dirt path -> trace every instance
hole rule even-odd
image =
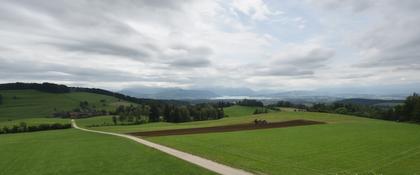
[[[83,128],[78,127],[75,121],[73,119],[72,122],[72,126],[77,129],[89,132],[91,132],[110,135],[117,136],[125,138],[130,139],[139,143],[166,153],[170,155],[174,156],[178,158],[197,165],[219,174],[226,175],[252,175],[252,173],[247,172],[243,170],[234,168],[232,167],[217,163],[213,161],[200,157],[184,152],[171,148],[161,145],[136,137],[128,135],[108,132],[99,131],[91,130]]]
[[[203,133],[226,132],[234,131],[251,130],[261,129],[276,128],[288,127],[299,126],[309,125],[322,124],[326,124],[323,122],[307,120],[290,120],[288,121],[276,122],[272,122],[265,124],[261,124],[257,125],[253,123],[238,124],[232,125],[217,126],[209,127],[194,128],[178,129],[163,130],[153,131],[147,131],[141,132],[129,133],[129,135],[147,137],[158,136],[177,135],[194,134]]]

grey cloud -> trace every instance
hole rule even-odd
[[[300,70],[299,68],[295,67],[280,67],[274,68],[276,67],[269,67],[271,68],[266,68],[256,69],[255,73],[256,75],[265,76],[300,76],[313,75],[314,73],[313,71],[309,70]]]
[[[203,46],[197,47],[192,47],[180,44],[177,44],[170,48],[174,53],[170,54],[166,54],[164,57],[168,58],[167,64],[169,64],[169,66],[187,68],[185,67],[192,68],[211,66],[211,62],[209,58],[213,53],[212,49]]]
[[[356,42],[360,44],[360,49],[366,52],[373,51],[375,54],[363,55],[363,61],[354,65],[355,67],[370,68],[398,68],[398,70],[411,69],[420,63],[420,18],[418,10],[411,7],[419,7],[420,5],[419,1],[408,1],[400,2],[392,1],[385,7],[377,10],[378,15],[382,18],[382,22],[376,25],[366,32]],[[386,15],[392,13],[392,16]]]
[[[178,59],[174,61],[170,62],[171,67],[172,66],[179,67],[188,67],[192,68],[197,67],[203,67],[208,66],[212,63],[207,59],[203,58],[197,58],[191,57],[193,58],[185,59]]]
[[[0,77],[16,79],[33,80],[76,81],[104,82],[124,82],[147,81],[155,82],[162,81],[171,81],[172,78],[163,76],[143,75],[141,76],[118,70],[108,68],[108,69],[87,68],[83,67],[77,67],[69,65],[65,65],[53,63],[44,63],[26,60],[14,60],[12,61],[0,58]]]
[[[341,75],[339,76],[340,78],[345,79],[356,79],[369,77],[374,76],[374,74],[368,73],[349,73],[351,74]]]
[[[275,63],[280,64],[285,64],[294,66],[307,69],[314,69],[319,68],[324,66],[325,62],[331,58],[336,54],[333,50],[325,48],[313,48],[315,49],[311,49],[306,53],[296,56],[291,56],[285,59],[279,60],[275,61]]]
[[[276,58],[267,65],[262,65],[255,70],[255,75],[266,76],[306,76],[315,74],[315,71],[321,68],[325,67],[327,61],[332,58],[335,54],[334,50],[326,48],[314,48],[304,51],[299,52],[301,53],[293,53],[287,54],[278,58]]]
[[[359,0],[339,0],[317,1],[310,1],[326,9],[335,10],[342,8],[351,8],[354,13],[362,12],[366,15],[375,19],[367,30],[363,30],[359,31],[363,37],[353,39],[360,51],[372,54],[362,55],[363,61],[352,66],[363,68],[390,68],[397,70],[412,69],[420,64],[420,14],[418,10],[420,7],[420,1],[416,0],[386,0],[382,1],[368,0],[361,1]],[[375,52],[373,55],[371,52]]]
[[[111,42],[93,41],[79,41],[79,42],[57,43],[48,43],[48,44],[59,48],[67,51],[76,52],[81,52],[97,54],[121,56],[134,59],[143,60],[144,60],[150,56],[145,49],[143,49],[140,45],[140,47],[136,49],[130,47],[109,43]]]

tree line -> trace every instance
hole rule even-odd
[[[53,117],[58,118],[83,118],[97,116],[103,115],[107,115],[108,113],[108,111],[104,110],[97,110],[95,105],[89,105],[89,102],[85,101],[81,101],[80,103],[79,101],[79,107],[72,109],[74,110],[68,111],[57,111],[57,109],[54,109],[55,112],[52,114]],[[105,104],[105,100],[101,100],[101,101],[103,105]]]
[[[43,84],[35,83],[22,83],[18,82],[16,83],[12,83],[0,84],[0,90],[19,90],[32,89],[41,91],[45,92],[54,93],[66,93],[70,92],[70,88],[64,85],[60,85],[51,83],[41,83]]]
[[[55,124],[46,124],[32,125],[28,126],[27,123],[23,122],[20,122],[19,125],[14,125],[10,127],[6,126],[5,126],[2,128],[0,128],[0,134],[5,134],[16,133],[27,132],[42,131],[49,130],[64,129],[71,128],[71,125],[69,124],[53,123]]]
[[[310,106],[299,104],[294,104],[290,102],[280,101],[273,105],[279,107],[291,107],[295,108],[302,109],[312,112],[319,112],[334,113],[350,115],[387,120],[395,121],[414,122],[420,122],[420,96],[416,93],[407,97],[401,105],[391,106],[386,107],[384,106],[380,106],[361,104],[346,103],[340,102],[335,102],[330,104],[322,103],[316,103]]]
[[[204,103],[206,104],[186,105],[181,105],[183,106],[164,104],[148,106],[150,105],[140,105],[120,106],[115,110],[117,111],[110,113],[113,114],[112,120],[113,124],[138,124],[150,122],[156,122],[163,121],[175,123],[186,122],[191,121],[212,120],[219,119],[225,117],[223,107],[220,107],[216,104]]]
[[[420,96],[416,93],[414,93],[414,94],[406,98],[406,99],[402,105],[398,105],[393,108],[389,109],[383,114],[383,118],[387,120],[402,121],[407,121],[420,122]]]
[[[264,107],[264,105],[261,101],[250,99],[244,99],[242,100],[237,102],[238,105],[245,106],[260,107]]]

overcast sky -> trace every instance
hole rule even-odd
[[[229,87],[248,87],[254,89],[293,90],[306,90],[335,87],[383,86],[387,85],[402,86],[420,82],[420,0],[275,0],[269,1],[253,0],[113,0],[4,0],[0,4],[0,82],[53,82],[76,86],[98,87],[117,90],[122,88],[136,86],[197,88],[218,86]]]

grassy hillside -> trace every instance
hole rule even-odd
[[[155,150],[126,139],[112,136],[84,132],[72,129],[67,130],[53,131],[0,135],[0,174],[27,175],[27,174],[38,175],[58,174],[65,175],[117,175],[154,174],[158,175],[167,174],[213,174],[206,170]]]
[[[318,125],[249,131],[173,136],[155,137],[147,138],[153,141],[202,156],[220,162],[252,171],[270,174],[369,174],[420,174],[420,130],[420,125],[367,119],[349,116],[341,118],[335,116],[337,120],[325,125]],[[293,117],[297,118],[316,119],[323,121],[330,118],[314,113],[293,112],[281,112],[267,115],[275,115],[280,118],[289,118]]]
[[[232,106],[224,108],[225,115],[228,115],[230,117],[236,117],[252,115],[254,112],[258,107],[243,106],[235,105],[233,106]]]
[[[109,96],[90,93],[83,92],[65,93],[50,93],[42,92],[35,90],[1,90],[0,93],[3,97],[3,104],[0,104],[0,121],[13,119],[31,118],[48,117],[56,111],[68,111],[78,107],[81,101],[88,101],[89,105],[94,106],[99,110],[103,109],[107,110],[114,109],[121,104],[127,104],[126,102],[120,101],[116,98]],[[105,100],[105,102],[101,102],[101,100]]]

